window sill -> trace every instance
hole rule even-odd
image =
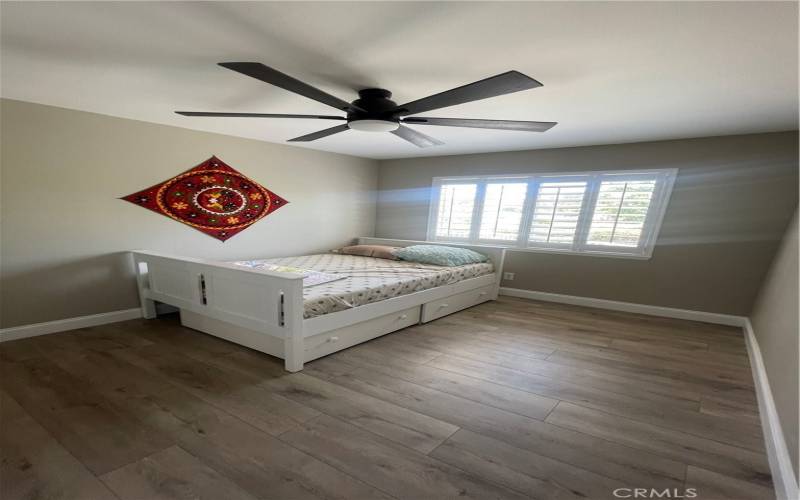
[[[426,240],[431,243],[445,245],[450,243],[479,246],[488,246],[507,249],[507,251],[531,253],[538,253],[577,256],[583,256],[640,260],[650,260],[652,256],[652,252],[643,254],[637,254],[608,251],[573,251],[564,249],[552,248],[554,249],[530,247],[522,247],[514,245],[510,245],[503,241],[492,241],[488,240],[470,241],[466,239],[454,239],[450,240],[434,239],[430,239]]]
[[[653,254],[636,254],[605,252],[596,252],[586,251],[578,252],[566,250],[535,248],[525,248],[513,246],[503,246],[508,251],[554,254],[562,255],[598,257],[627,259],[640,260],[650,260]]]

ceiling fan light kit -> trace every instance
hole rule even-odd
[[[555,126],[557,122],[417,117],[411,115],[543,86],[540,82],[517,71],[510,71],[450,90],[401,105],[391,100],[391,92],[385,89],[372,88],[359,90],[359,99],[349,103],[270,67],[254,62],[224,62],[221,66],[327,105],[347,113],[346,117],[330,115],[269,114],[261,113],[177,111],[182,116],[314,119],[344,121],[348,123],[291,139],[288,142],[309,142],[352,129],[367,132],[389,132],[421,148],[445,144],[405,125],[426,125],[534,132],[543,132]]]
[[[368,132],[391,132],[397,130],[400,126],[399,122],[385,120],[367,119],[356,119],[348,122],[348,127],[353,130]]]

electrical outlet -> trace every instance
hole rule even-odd
[[[504,272],[503,275],[503,279],[506,280],[510,281],[515,279],[515,273],[511,272]]]

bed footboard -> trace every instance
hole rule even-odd
[[[272,272],[238,266],[227,263],[172,256],[143,251],[132,252],[143,318],[155,318],[155,302],[159,302],[279,339],[283,342],[282,353],[268,352],[284,358],[287,371],[302,370],[304,353],[303,332],[303,288],[302,277],[296,274]],[[224,332],[213,332],[218,336],[225,338]],[[273,339],[269,345],[276,345]],[[258,349],[258,344],[250,347]]]

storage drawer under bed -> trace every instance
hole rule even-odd
[[[420,319],[420,305],[388,314],[362,322],[304,338],[305,348],[304,360],[307,362],[360,343],[419,323]]]
[[[425,323],[433,320],[473,306],[491,299],[495,286],[496,285],[492,284],[464,292],[426,303],[422,307],[422,322]]]

